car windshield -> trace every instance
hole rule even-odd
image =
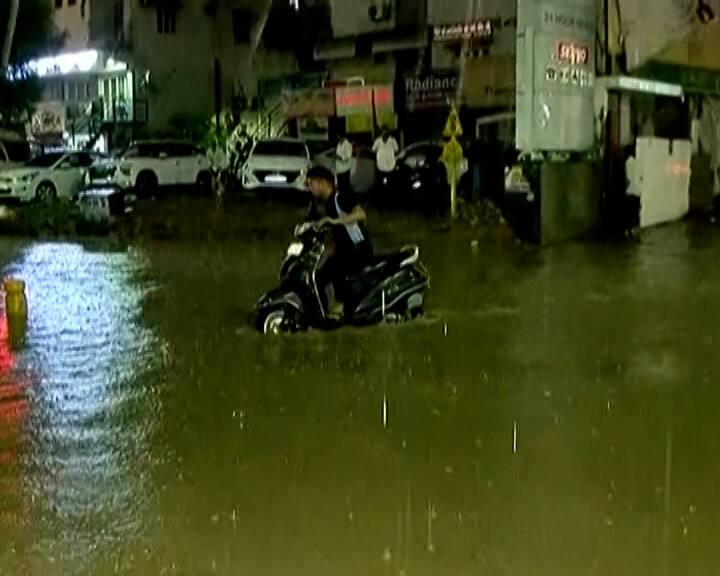
[[[27,166],[31,167],[46,168],[50,167],[56,163],[59,159],[63,157],[64,153],[51,153],[49,154],[41,155],[27,162]]]
[[[253,153],[254,155],[271,156],[305,157],[307,155],[305,146],[301,143],[297,142],[279,141],[264,141],[257,144]]]
[[[3,144],[7,153],[9,162],[27,162],[31,156],[30,146],[27,142],[17,141],[4,141]]]

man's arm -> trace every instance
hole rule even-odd
[[[349,225],[356,224],[367,221],[367,215],[363,208],[359,205],[356,205],[350,213],[334,219],[330,219],[329,223],[333,225]]]

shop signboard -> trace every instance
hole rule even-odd
[[[518,33],[516,69],[517,147],[524,151],[589,151],[594,145],[594,116],[595,42],[597,23],[594,0],[518,0]]]
[[[378,126],[390,129],[396,129],[397,117],[395,113],[394,100],[394,90],[392,85],[373,86],[373,101],[375,112],[376,122]]]
[[[435,42],[455,42],[469,40],[488,40],[492,39],[493,33],[493,26],[491,20],[477,20],[470,22],[464,22],[458,23],[437,25],[433,26],[433,37]]]
[[[372,87],[366,87],[355,87],[337,88],[335,91],[336,112],[338,117],[342,117],[364,115],[372,117],[373,111],[373,91]]]
[[[335,112],[335,105],[333,91],[330,89],[310,89],[304,90],[285,91],[283,94],[283,107],[286,118],[307,118],[305,117],[325,118],[333,116]]]
[[[451,101],[456,100],[458,88],[458,72],[454,69],[438,69],[425,74],[405,77],[405,106],[408,111],[423,109],[447,107]]]

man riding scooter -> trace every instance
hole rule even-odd
[[[334,174],[324,166],[314,166],[308,171],[307,180],[313,199],[308,216],[308,220],[315,221],[317,226],[332,226],[333,248],[328,251],[329,255],[319,269],[317,276],[318,285],[323,291],[326,298],[326,307],[329,317],[339,320],[343,317],[344,305],[347,295],[346,279],[361,270],[372,261],[373,251],[364,223],[367,217],[363,208],[358,204],[349,192],[337,192]]]

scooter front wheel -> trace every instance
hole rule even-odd
[[[261,327],[263,334],[268,335],[278,335],[287,331],[286,325],[287,321],[285,310],[274,310],[268,314],[263,318],[259,319],[258,327]]]

